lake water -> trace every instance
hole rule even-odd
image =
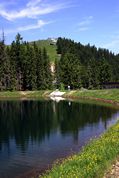
[[[91,138],[98,136],[107,129],[109,125],[114,124],[119,116],[119,111],[115,108],[104,106],[97,105],[92,103],[88,104],[84,102],[61,101],[58,103],[54,101],[49,100],[37,101],[35,100],[23,101],[0,101],[0,178],[4,178],[29,177],[34,172],[41,172],[49,167],[53,163],[58,159],[63,158],[75,152],[80,151],[81,147],[85,145]]]

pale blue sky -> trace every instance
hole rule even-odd
[[[46,39],[49,37],[66,37],[81,43],[83,44],[87,44],[89,43],[98,47],[107,48],[113,52],[119,53],[119,0],[8,0],[0,0],[0,30],[4,29],[7,44],[11,43],[12,40],[14,40],[15,36],[18,32],[23,36],[24,40],[31,41],[41,39]]]

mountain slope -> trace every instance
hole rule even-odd
[[[52,43],[54,42],[50,39],[46,39],[48,40],[41,40],[35,41],[38,46],[42,48],[44,48],[45,47],[47,51],[49,58],[51,62],[54,62],[57,57],[57,53],[56,49],[57,49],[56,43]]]

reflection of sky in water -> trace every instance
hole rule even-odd
[[[7,177],[13,178],[25,172],[29,171],[33,168],[37,168],[40,170],[52,163],[55,160],[66,156],[72,153],[72,152],[79,151],[81,147],[87,143],[90,139],[102,133],[107,128],[112,124],[114,124],[119,116],[119,112],[115,109],[107,107],[95,105],[96,104],[77,103],[73,102],[61,101],[58,103],[51,101],[8,101],[1,101],[0,104],[0,178]]]

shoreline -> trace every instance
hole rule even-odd
[[[116,105],[119,106],[119,98],[118,100],[111,98],[97,97],[96,95],[94,96],[89,96],[89,94],[94,92],[97,91],[102,92],[102,96],[103,95],[106,93],[103,94],[103,92],[108,91],[114,92],[115,91],[115,89],[110,90],[90,90],[84,91],[78,90],[80,91],[75,90],[68,92],[70,91],[60,92],[65,94],[62,95],[62,98],[69,99],[82,99],[103,102]],[[54,91],[50,90],[41,90],[37,91],[1,91],[0,94],[0,100],[5,99],[31,99],[35,98],[33,99],[45,98],[49,98],[53,95],[50,94]],[[118,94],[119,96],[119,89],[117,89],[116,88],[116,91],[117,90],[118,90]],[[87,96],[88,91],[89,93]]]
[[[70,99],[75,99],[73,100],[77,99],[75,100],[82,99],[89,100],[93,102],[93,101],[97,101],[111,104],[115,105],[119,107],[119,102],[113,101],[114,100],[109,100],[101,98],[87,97],[79,97],[81,96],[77,97],[79,96],[75,96],[71,95],[73,96],[67,96],[63,98]]]
[[[83,147],[81,151],[65,158],[57,164],[54,163],[51,168],[52,169],[44,170],[46,171],[38,176],[41,178],[60,178],[58,177],[66,178],[75,176],[76,177],[85,177],[104,178],[109,178],[104,176],[108,175],[112,167],[112,165],[114,166],[118,157],[119,153],[118,149],[119,145],[118,141],[119,133],[119,121],[118,119],[117,123],[109,127],[106,132],[105,132],[95,139],[92,139],[88,144]],[[109,150],[109,146],[111,147]],[[110,150],[112,151],[110,154]],[[110,160],[109,158],[110,155]]]
[[[112,103],[119,104],[119,89],[107,89],[103,90],[75,90],[69,91],[65,90],[63,93],[61,90],[60,94],[61,93],[63,98],[80,99],[85,99],[96,100],[108,102]],[[43,98],[44,97],[48,97],[48,98],[52,96],[53,90],[37,90],[35,91],[0,91],[0,99],[5,98],[31,98],[29,97],[34,98],[32,97],[36,98],[40,98],[39,97]],[[118,99],[113,96],[109,97],[105,97],[105,93],[107,96],[109,92],[109,96],[111,94],[115,95],[115,91],[118,96]],[[102,94],[102,96],[97,96],[97,93]]]

